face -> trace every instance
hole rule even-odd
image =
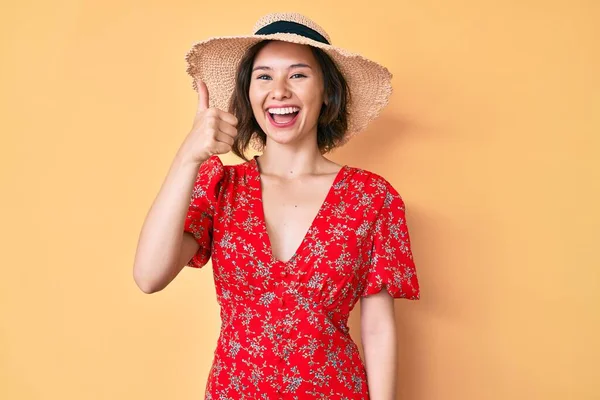
[[[323,103],[324,90],[322,73],[319,65],[308,46],[293,43],[274,41],[269,43],[258,52],[253,63],[249,92],[249,96],[255,118],[269,139],[281,143],[290,143],[313,135],[316,139],[318,117]]]

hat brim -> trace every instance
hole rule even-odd
[[[205,82],[209,91],[209,106],[228,111],[230,97],[234,93],[236,71],[243,55],[252,45],[265,40],[276,40],[313,46],[321,49],[331,57],[344,76],[349,87],[351,100],[348,106],[348,128],[344,142],[357,133],[365,129],[369,122],[378,117],[385,106],[389,103],[389,99],[392,92],[391,80],[393,75],[386,67],[348,50],[316,41],[297,34],[287,33],[278,33],[269,35],[253,35],[214,37],[195,43],[187,53],[185,58],[188,64],[187,73],[194,78],[200,79]],[[197,91],[195,80],[192,87]]]

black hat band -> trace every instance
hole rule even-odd
[[[259,29],[255,34],[258,35],[266,35],[280,33],[288,33],[297,34],[322,43],[326,44],[330,44],[325,37],[324,37],[318,32],[304,25],[295,22],[287,21],[276,21]]]

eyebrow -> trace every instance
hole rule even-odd
[[[308,67],[306,68],[312,69],[312,67],[310,65],[302,63],[298,63],[290,65],[288,69],[299,68]],[[253,68],[252,72],[253,72],[257,70],[272,70],[272,68],[268,66],[257,66]]]

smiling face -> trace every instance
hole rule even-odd
[[[279,41],[273,41],[264,46],[257,54],[253,62],[249,90],[249,96],[254,116],[256,120],[269,139],[281,143],[290,143],[314,135],[316,141],[318,119],[323,103],[324,89],[322,71],[310,48],[304,45]]]

